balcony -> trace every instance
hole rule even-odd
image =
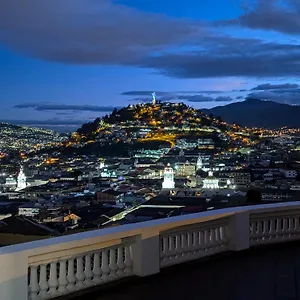
[[[171,292],[164,298],[184,297],[188,289],[195,292],[201,288],[203,299],[215,299],[212,295],[222,299],[275,299],[274,289],[280,289],[287,285],[287,281],[295,282],[293,260],[299,248],[299,244],[282,244],[284,248],[279,250],[273,247],[262,248],[257,246],[283,243],[300,240],[300,202],[287,203],[231,208],[110,228],[0,248],[0,291],[1,299],[10,300],[38,300],[59,298],[68,300],[71,296],[79,300],[86,299],[80,295],[84,292],[91,293],[88,298],[93,300],[140,299],[153,299],[166,288]],[[284,290],[281,294],[287,293],[279,299],[297,299],[294,285],[289,287],[288,292]],[[253,297],[254,287],[265,287],[260,290],[266,293],[264,298]],[[274,276],[275,270],[279,271],[280,285],[272,285],[277,279],[271,280]],[[121,286],[117,289],[109,288],[118,281]],[[198,259],[210,259],[199,266]],[[278,264],[282,264],[281,269],[276,269]],[[300,256],[296,263],[300,267]],[[134,289],[129,288],[131,283]]]

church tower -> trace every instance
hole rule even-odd
[[[17,186],[16,190],[19,191],[25,189],[27,186],[27,179],[23,169],[23,166],[21,166],[17,179]]]
[[[202,169],[203,165],[203,162],[201,157],[199,154],[197,161],[197,170],[198,170]]]
[[[172,167],[171,167],[169,163],[166,168],[164,170],[164,180],[162,184],[162,188],[165,189],[171,189],[175,188],[174,173],[174,171]]]

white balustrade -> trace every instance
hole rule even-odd
[[[32,300],[38,300],[49,299],[75,291],[81,290],[110,281],[131,275],[132,275],[132,267],[126,273],[124,270],[127,264],[132,266],[132,258],[129,251],[125,260],[125,250],[126,248],[130,249],[131,245],[129,244],[123,244],[117,247],[102,249],[99,251],[86,253],[79,256],[68,258],[69,259],[63,258],[50,263],[49,275],[47,276],[46,271],[47,269],[45,264],[30,266],[29,299]],[[39,277],[38,276],[38,268],[40,268]]]
[[[254,214],[250,216],[250,246],[259,245],[269,243],[274,243],[285,242],[291,240],[295,240],[300,238],[300,225],[299,227],[300,211],[298,210],[291,210],[283,213],[277,212]]]
[[[228,250],[228,240],[226,236],[227,227],[229,223],[229,218],[225,218],[225,219],[203,223],[196,226],[192,226],[189,228],[177,228],[176,231],[167,231],[162,233],[160,239],[161,243],[160,256],[160,266],[164,267],[192,260],[226,251]]]
[[[228,251],[239,251],[254,246],[269,243],[277,243],[300,239],[300,202],[230,208],[133,224],[70,235],[0,248],[0,264],[3,272],[0,272],[0,298],[7,300],[37,300],[52,299],[59,296],[66,295],[133,275],[146,276],[158,273],[161,268]]]

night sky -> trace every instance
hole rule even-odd
[[[109,112],[115,107],[151,100],[151,92],[156,91],[159,99],[163,101],[182,101],[198,108],[207,108],[243,100],[248,96],[294,104],[300,104],[299,74],[300,70],[300,50],[298,37],[300,33],[300,0],[176,0],[170,1],[152,0],[0,0],[0,120],[31,124],[79,124]]]

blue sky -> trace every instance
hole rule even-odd
[[[158,98],[165,100],[183,101],[198,108],[223,105],[236,101],[241,101],[248,95],[281,102],[296,104],[300,95],[298,84],[300,49],[298,45],[298,36],[300,32],[300,6],[297,0],[200,0],[178,0],[172,1],[150,0],[44,0],[3,0],[0,5],[0,99],[1,105],[0,120],[15,121],[36,124],[40,123],[59,124],[79,124],[108,112],[115,106],[125,106],[150,99],[144,91],[158,91]],[[268,82],[260,89],[252,89]],[[129,91],[131,95],[121,95]]]

